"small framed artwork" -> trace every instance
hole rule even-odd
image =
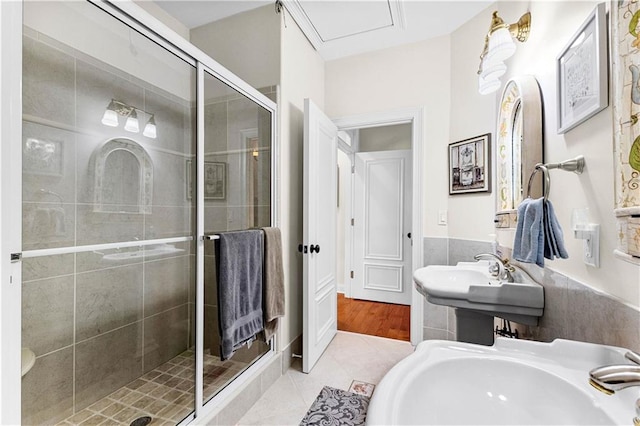
[[[490,156],[491,134],[482,135],[449,144],[449,195],[468,193],[483,192],[491,193],[491,186],[490,177],[491,173]]]
[[[50,176],[61,177],[63,174],[63,164],[64,160],[63,151],[63,142],[59,141],[33,138],[26,138],[23,148],[23,170],[27,173]]]
[[[608,106],[607,29],[605,3],[599,3],[556,59],[557,97],[557,134],[566,133]]]
[[[227,164],[223,162],[204,162],[204,200],[226,200],[226,184]],[[191,199],[193,194],[192,177],[192,160],[187,160],[186,174],[187,188],[187,198]]]

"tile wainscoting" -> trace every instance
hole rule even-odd
[[[517,326],[525,338],[547,342],[559,338],[617,346],[640,351],[640,314],[639,310],[610,295],[603,293],[547,267],[541,268],[535,265],[513,262],[528,273],[545,288],[545,310],[538,326]],[[460,261],[472,261],[475,254],[483,252],[493,252],[493,242],[427,237],[424,241],[424,265],[454,265]],[[424,317],[423,340],[439,339],[455,340],[455,314],[452,308],[432,304],[424,300]],[[500,249],[507,258],[511,256],[510,249]]]

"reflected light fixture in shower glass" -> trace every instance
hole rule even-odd
[[[148,121],[145,126],[143,133],[143,135],[150,138],[155,139],[157,135],[155,122],[154,115],[151,115],[150,119]]]
[[[101,121],[104,125],[112,127],[117,127],[119,123],[118,122],[118,114],[116,111],[116,107],[113,99],[108,106],[104,113]]]
[[[127,118],[124,128],[127,131],[136,133],[139,132],[139,124],[136,111],[135,112],[135,108],[132,108]]]

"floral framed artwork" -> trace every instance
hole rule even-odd
[[[226,200],[226,186],[227,164],[223,162],[204,162],[204,200]],[[192,160],[187,160],[186,174],[187,180],[187,198],[191,200],[191,195],[193,190],[192,181]]]
[[[490,154],[491,136],[489,133],[449,144],[449,195],[468,193],[483,192],[491,193],[491,175]]]
[[[640,3],[632,0],[610,2],[612,46],[612,96],[614,160],[615,204],[617,246],[613,253],[622,260],[640,265],[640,83]]]
[[[563,134],[587,120],[608,106],[607,28],[605,4],[600,2],[574,35],[556,59],[557,97],[557,134]]]

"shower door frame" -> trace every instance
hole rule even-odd
[[[3,95],[0,101],[0,310],[0,424],[21,424],[21,336],[22,292],[21,261],[12,261],[12,254],[21,253],[22,241],[22,27],[23,20],[22,2],[0,1],[0,86]],[[197,418],[201,419],[212,414],[226,403],[236,390],[252,378],[255,373],[275,356],[275,337],[271,342],[271,348],[205,404],[203,397],[204,295],[204,78],[205,72],[221,81],[269,112],[271,116],[271,226],[279,226],[278,181],[277,105],[261,93],[200,50],[130,0],[122,0],[114,3],[100,0],[86,0],[147,37],[196,68],[196,174],[196,323],[196,366],[194,412],[180,423],[187,424]]]

